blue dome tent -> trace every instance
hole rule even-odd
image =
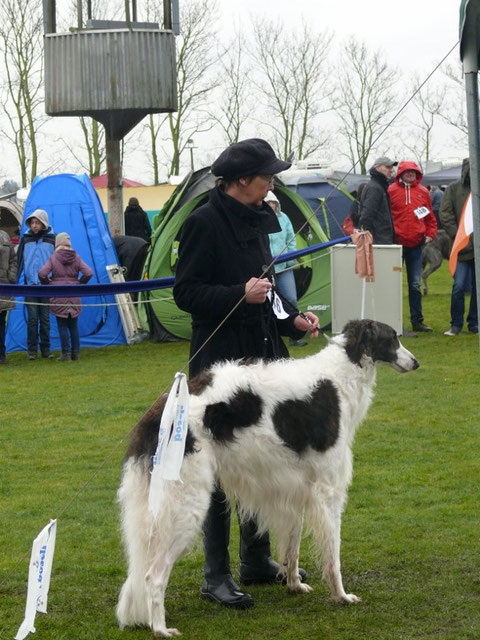
[[[25,219],[37,208],[46,209],[50,223],[55,233],[66,231],[71,237],[73,247],[93,270],[94,274],[89,284],[109,283],[106,265],[119,264],[117,256],[100,201],[87,175],[60,174],[46,177],[35,177],[24,208],[21,235],[26,231]],[[100,305],[98,306],[84,306],[79,318],[80,341],[82,347],[95,347],[127,343],[117,307],[107,305],[116,301],[114,295],[83,298],[82,302],[86,305]],[[8,352],[26,350],[26,308],[24,304],[17,304],[15,309],[8,314],[6,345]],[[57,351],[60,347],[56,320],[51,316],[50,332],[52,349]],[[18,283],[23,284],[23,273],[19,273]]]
[[[345,234],[342,229],[342,224],[349,212],[354,197],[345,189],[340,186],[336,186],[321,173],[304,170],[290,170],[281,174],[282,182],[290,189],[298,193],[311,207],[328,239],[342,238]]]

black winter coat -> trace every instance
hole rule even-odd
[[[138,205],[128,205],[124,213],[125,221],[125,235],[138,237],[143,239],[150,244],[150,242],[152,231],[148,216],[142,208]]]
[[[386,176],[374,168],[370,170],[371,179],[367,184],[362,193],[360,204],[360,227],[371,232],[374,244],[394,244],[395,238],[393,221],[390,204],[390,199],[387,190],[389,185]]]
[[[288,357],[288,351],[279,334],[297,339],[305,334],[295,329],[293,322],[298,312],[289,306],[290,316],[282,321],[277,319],[268,300],[263,304],[248,304],[243,300],[204,347],[205,342],[244,296],[246,282],[252,277],[259,277],[272,260],[267,233],[277,232],[281,229],[274,212],[264,203],[262,210],[253,210],[227,195],[219,187],[211,191],[209,201],[191,214],[184,224],[179,247],[179,255],[173,292],[177,305],[192,315],[191,357],[201,349],[190,364],[190,376],[195,375],[217,361],[247,357],[261,357],[269,359]],[[272,277],[272,269],[267,276]]]

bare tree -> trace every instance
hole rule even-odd
[[[405,142],[405,146],[413,155],[419,164],[423,166],[432,158],[433,138],[433,128],[436,120],[440,115],[445,98],[445,94],[442,88],[435,88],[430,82],[419,90],[421,83],[419,76],[415,75],[413,81],[413,92],[418,91],[412,101],[416,112],[416,118],[412,122],[413,129],[411,137],[412,143]]]
[[[231,41],[221,48],[219,55],[220,81],[218,95],[218,111],[212,116],[221,128],[227,144],[231,144],[239,141],[242,129],[251,112],[252,104],[252,88],[249,79],[251,72],[251,65],[247,65],[247,50],[245,38],[241,32],[237,30]]]
[[[380,51],[369,52],[366,44],[358,41],[355,37],[351,37],[346,42],[338,68],[338,85],[335,101],[335,109],[341,121],[339,132],[346,142],[348,150],[347,156],[354,167],[358,166],[361,173],[366,173],[367,159],[375,144],[377,138],[387,123],[387,118],[395,106],[395,89],[398,85],[398,70],[391,69]]]
[[[2,129],[3,134],[12,144],[16,152],[20,171],[22,187],[26,186],[37,175],[38,153],[37,137],[39,129],[46,119],[40,106],[43,101],[42,32],[42,23],[41,4],[34,0],[0,0],[0,49],[4,64],[4,74],[2,108],[6,116],[6,125]]]
[[[64,144],[83,170],[87,171],[90,177],[94,177],[100,175],[105,172],[106,153],[105,142],[105,131],[103,126],[97,121],[89,117],[79,117],[78,119],[84,144],[77,145],[74,140],[62,138],[63,145]]]
[[[196,134],[210,130],[214,123],[208,108],[208,97],[218,84],[218,79],[213,77],[211,72],[217,60],[215,52],[215,36],[217,7],[215,1],[207,0],[187,0],[182,5],[180,23],[181,34],[177,38],[177,58],[176,62],[178,111],[164,116],[153,116],[148,119],[148,126],[150,137],[150,153],[154,176],[154,182],[158,184],[159,153],[169,158],[168,175],[179,175],[181,158],[188,141]],[[170,148],[170,152],[166,152],[164,146],[165,141]]]
[[[445,99],[443,103],[440,115],[445,122],[454,127],[460,134],[460,138],[464,144],[468,133],[468,129],[466,115],[466,102],[462,63],[459,60],[457,64],[448,64],[442,69],[446,80],[444,87]]]
[[[267,111],[267,121],[263,123],[272,129],[274,142],[278,152],[285,158],[295,151],[296,158],[301,159],[313,154],[326,144],[328,137],[320,131],[317,117],[331,109],[330,100],[332,90],[329,84],[329,71],[327,62],[332,36],[328,31],[313,33],[309,26],[304,23],[300,31],[286,28],[283,24],[257,20],[254,24],[254,49],[252,53],[256,66],[262,73],[257,82],[257,87],[264,100]]]

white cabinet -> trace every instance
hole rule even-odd
[[[332,333],[340,333],[345,325],[349,320],[361,318],[362,306],[362,293],[364,288],[364,317],[386,323],[393,327],[398,334],[402,334],[402,247],[398,245],[373,245],[374,259],[375,279],[373,283],[363,283],[363,279],[355,273],[355,246],[351,244],[339,244],[333,246],[331,252],[332,325]]]

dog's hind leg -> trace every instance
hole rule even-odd
[[[322,554],[323,562],[323,575],[329,587],[332,599],[336,602],[345,603],[357,603],[361,600],[355,594],[347,594],[344,589],[341,572],[340,553],[340,535],[343,500],[340,496],[331,496],[320,497],[314,508],[310,510],[311,526]]]
[[[214,474],[212,462],[206,455],[206,444],[202,450],[195,454],[194,458],[182,467],[182,482],[169,483],[157,520],[156,528],[151,542],[152,560],[145,576],[145,582],[150,614],[150,624],[155,637],[172,637],[180,635],[178,629],[166,627],[164,600],[170,574],[175,563],[180,556],[190,549],[198,536],[207,513],[214,481]]]
[[[303,519],[300,517],[300,521],[290,529],[278,535],[278,545],[279,557],[286,577],[287,587],[288,591],[296,593],[306,593],[312,591],[312,588],[307,584],[301,582],[298,567],[299,553],[301,538]]]
[[[151,618],[150,622],[154,637],[173,637],[181,635],[177,628],[166,628],[164,597],[171,571],[177,559],[184,551],[183,545],[176,545],[175,542],[166,554],[160,553],[155,559],[145,577],[150,602]]]
[[[176,628],[166,628],[164,600],[166,589],[173,566],[179,557],[190,548],[197,537],[207,512],[210,497],[209,493],[202,496],[197,496],[198,503],[190,512],[185,501],[180,501],[175,497],[164,511],[162,521],[162,530],[158,532],[159,539],[155,543],[156,548],[155,555],[145,577],[145,581],[150,612],[150,624],[155,637],[173,637],[181,634]]]

